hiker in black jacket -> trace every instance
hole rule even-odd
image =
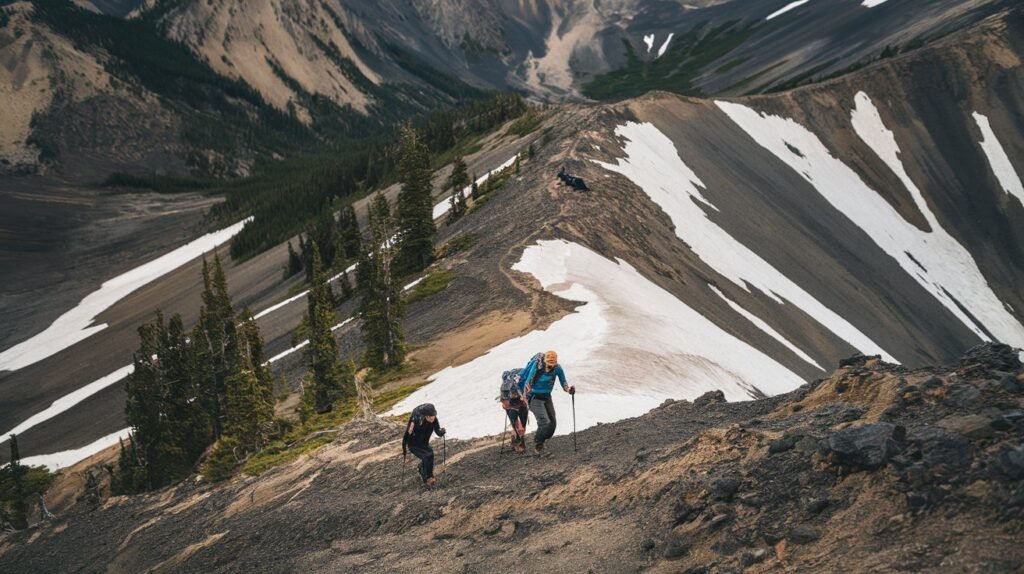
[[[423,482],[428,486],[434,485],[435,480],[433,475],[434,453],[429,443],[433,432],[440,436],[444,436],[446,431],[439,424],[435,407],[428,403],[418,406],[413,410],[403,437],[403,461],[408,462],[407,451],[411,451],[421,461],[418,468]]]

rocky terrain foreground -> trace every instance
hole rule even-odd
[[[379,419],[357,421],[341,429],[336,440],[305,458],[259,476],[214,486],[197,479],[151,495],[80,502],[52,522],[0,538],[0,572],[380,572],[403,571],[458,572],[1013,572],[1024,564],[1021,540],[1024,506],[1024,370],[1016,352],[1000,344],[973,348],[955,366],[909,370],[868,357],[848,358],[835,373],[780,397],[728,404],[715,392],[693,401],[669,401],[644,416],[579,432],[577,453],[571,436],[556,437],[547,456],[503,454],[497,438],[447,443],[448,460],[438,487],[428,490],[415,483],[413,465],[400,465],[399,424]],[[587,409],[586,389],[580,390],[576,408]],[[572,424],[569,412],[559,413],[562,425]]]

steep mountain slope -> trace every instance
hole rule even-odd
[[[582,431],[576,439],[555,438],[546,457],[502,454],[497,438],[434,445],[448,457],[439,467],[440,485],[428,490],[414,484],[411,466],[400,462],[400,424],[379,419],[357,421],[337,430],[335,440],[309,457],[259,476],[215,486],[192,481],[150,495],[87,500],[70,509],[57,508],[58,518],[25,532],[0,535],[0,569],[27,573],[60,571],[153,572],[413,572],[493,572],[497,571],[648,572],[1010,572],[1024,560],[1019,541],[1024,497],[1024,367],[1006,346],[977,347],[951,367],[908,370],[862,356],[825,378],[780,397],[728,404],[715,392],[692,401],[669,401],[644,416]],[[589,407],[587,394],[580,390],[579,408]],[[441,423],[453,420],[440,410]]]
[[[439,264],[457,277],[448,289],[410,308],[405,327],[412,344],[423,345],[415,377],[435,380],[398,407],[398,412],[430,399],[457,417],[452,431],[462,438],[493,433],[491,395],[478,387],[540,348],[561,348],[573,380],[588,387],[599,406],[580,416],[583,426],[638,415],[670,398],[691,398],[718,388],[732,400],[782,392],[821,376],[839,358],[861,350],[912,366],[944,362],[988,338],[1024,347],[1020,285],[1024,277],[1021,189],[1024,149],[1022,123],[1021,12],[1011,10],[922,50],[887,60],[840,79],[776,95],[728,101],[701,100],[660,93],[612,106],[567,106],[547,116],[541,129],[520,138],[497,134],[469,159],[478,175],[498,167],[532,143],[536,152],[493,198],[439,233],[439,246],[456,237],[475,237],[472,247]],[[114,327],[42,361],[4,375],[3,387],[12,401],[35,381],[48,381],[0,418],[11,429],[84,385],[105,380],[104,389],[28,431],[21,446],[26,456],[80,447],[123,429],[121,387],[111,375],[127,363],[137,325],[156,309],[194,313],[198,273],[193,263],[124,301],[104,316]],[[287,352],[303,306],[278,279],[288,253],[281,247],[228,269],[236,302],[257,311],[270,357]],[[359,328],[353,321],[336,331],[346,355],[360,350]],[[556,182],[560,166],[584,177],[592,191],[579,193]],[[299,352],[274,364],[296,383],[304,369]],[[343,320],[354,311],[348,305],[339,311]],[[92,358],[85,369],[81,352]]]

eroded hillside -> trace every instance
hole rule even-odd
[[[376,419],[354,422],[338,430],[336,439],[307,458],[255,478],[238,479],[222,486],[193,481],[150,495],[79,503],[50,522],[0,539],[0,567],[20,572],[84,571],[133,572],[435,571],[468,572],[561,570],[603,572],[830,572],[1012,571],[1024,558],[1018,543],[1024,498],[1024,371],[1016,353],[1003,345],[975,348],[951,367],[909,370],[867,357],[853,358],[832,374],[780,397],[727,404],[719,391],[692,401],[668,401],[646,415],[580,432],[575,443],[569,436],[554,439],[547,457],[519,456],[503,451],[496,436],[474,441],[448,441],[440,485],[428,490],[416,484],[400,461],[399,424]],[[583,387],[577,401],[581,413],[590,407]],[[454,419],[441,410],[442,424]]]

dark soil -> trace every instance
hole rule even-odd
[[[1024,511],[1024,369],[1010,348],[991,345],[972,350],[959,364],[940,369],[909,370],[866,357],[854,360],[828,377],[781,397],[729,404],[711,393],[694,402],[670,401],[644,416],[579,432],[577,453],[570,435],[555,438],[546,456],[502,454],[497,437],[446,444],[448,464],[438,466],[439,485],[429,490],[416,483],[414,465],[400,465],[399,424],[379,420],[357,421],[343,428],[333,443],[290,465],[218,486],[192,479],[175,488],[144,496],[111,498],[94,507],[82,502],[53,521],[0,539],[0,571],[21,572],[340,572],[432,571],[437,572],[771,572],[1012,572],[1024,562],[1020,541]],[[579,392],[577,408],[586,409],[586,391]]]

